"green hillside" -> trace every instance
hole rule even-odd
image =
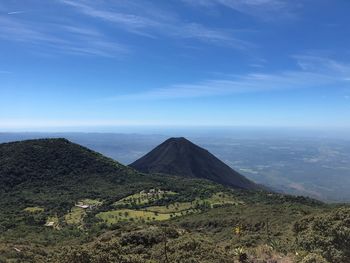
[[[249,191],[229,188],[204,180],[161,175],[143,174],[92,151],[63,139],[45,139],[0,144],[0,178],[2,186],[0,190],[0,262],[96,262],[100,263],[113,262],[323,262],[321,258],[337,263],[350,261],[350,255],[346,245],[350,241],[348,233],[350,210],[345,207],[329,206],[308,198],[289,196],[261,191]]]

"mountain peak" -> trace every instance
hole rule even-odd
[[[185,177],[207,179],[218,183],[236,188],[253,189],[259,189],[257,185],[235,171],[212,154],[183,137],[179,137],[177,138],[169,138],[150,152],[133,163],[129,165],[137,170],[146,173],[158,173],[182,176]]]
[[[168,139],[164,142],[173,142],[186,143],[190,143],[190,141],[184,137],[172,137]]]
[[[172,137],[161,143],[164,145],[172,146],[171,145],[178,147],[182,147],[195,146],[195,144],[194,144],[190,141],[184,137]]]

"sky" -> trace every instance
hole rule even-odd
[[[152,1],[142,0],[5,0],[0,2],[0,130],[42,130],[73,127],[83,130],[87,127],[142,126],[177,126],[291,127],[350,129],[350,0],[156,0]]]

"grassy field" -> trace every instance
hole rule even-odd
[[[220,192],[214,194],[210,197],[205,199],[200,199],[198,198],[191,202],[176,202],[161,206],[151,206],[134,209],[119,209],[100,213],[96,215],[99,218],[104,222],[110,225],[122,221],[141,221],[145,222],[158,221],[162,221],[191,214],[200,212],[204,206],[207,208],[212,208],[227,205],[238,205],[239,203],[233,196]],[[151,193],[144,191],[131,195],[116,202],[117,205],[123,205],[128,206],[133,205],[147,205],[153,201],[162,199],[169,195],[177,194],[174,192]]]
[[[158,191],[158,190],[154,192],[148,191],[141,191],[141,192],[130,195],[116,202],[115,205],[130,205],[134,204],[139,205],[145,205],[155,201],[163,199],[167,197],[167,196],[176,195],[177,193],[170,191]]]
[[[194,208],[194,204],[190,202],[175,202],[177,203],[167,205],[165,206],[152,206],[145,208],[145,210],[153,212],[164,213],[175,213],[187,210]]]
[[[211,208],[218,207],[226,205],[236,205],[243,204],[243,202],[240,202],[233,197],[233,196],[220,192],[213,194],[210,198],[202,199],[198,198],[191,202],[178,202],[164,206],[156,206],[146,207],[145,210],[153,212],[164,213],[175,213],[183,211],[198,209],[202,205],[206,204]]]
[[[97,217],[101,219],[106,223],[110,225],[121,221],[143,221],[147,222],[156,221],[162,221],[170,219],[172,216],[169,214],[162,214],[160,213],[141,210],[123,209],[118,209],[120,210],[115,210],[104,212],[102,212],[96,215]]]
[[[69,213],[65,215],[65,222],[69,225],[82,225],[84,217],[86,216],[86,212],[84,209],[77,207],[73,207]]]
[[[52,216],[50,216],[47,218],[45,226],[50,227],[51,227],[58,230],[60,229],[59,220],[58,216],[56,215]]]
[[[28,207],[24,209],[25,212],[32,213],[39,213],[44,211],[44,208],[40,207]]]
[[[244,204],[244,202],[241,202],[231,195],[225,193],[219,192],[214,194],[209,198],[203,200],[199,199],[199,202],[208,202],[211,207],[212,208],[220,206],[229,205],[235,205]]]
[[[203,199],[197,198],[193,201],[189,202],[180,202],[170,203],[160,206],[147,206],[147,204],[178,194],[176,192],[156,190],[146,190],[133,194],[119,200],[114,204],[125,205],[127,208],[122,207],[118,209],[99,213],[95,216],[110,225],[122,221],[140,221],[145,222],[162,221],[195,213],[199,213],[203,209],[203,205],[206,205],[206,208],[212,208],[225,205],[236,205],[240,203],[232,196],[226,193],[218,192],[212,195],[211,197]],[[67,224],[79,227],[83,226],[88,209],[95,209],[103,204],[103,200],[91,199],[85,198],[87,199],[80,199],[76,204],[83,205],[88,205],[93,207],[86,209],[75,206],[70,209],[70,211],[61,218]],[[56,216],[51,216],[47,218],[45,225],[56,229],[60,229],[59,218]],[[40,213],[46,210],[42,207],[36,207],[34,206],[25,208],[24,211],[31,214]],[[137,204],[142,206],[138,208],[128,209],[130,206]]]
[[[95,199],[91,199],[85,198],[87,199],[83,199],[78,202],[81,203],[82,203],[86,205],[97,206],[103,205],[101,204],[104,202]]]
[[[71,208],[70,212],[66,214],[64,218],[66,223],[69,225],[73,225],[82,226],[84,218],[86,215],[87,214],[86,209],[79,207],[76,206]],[[93,207],[90,209],[93,209],[101,205],[102,205],[103,202],[95,199],[83,199],[78,202],[79,205],[88,205]]]

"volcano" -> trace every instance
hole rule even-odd
[[[142,157],[131,164],[129,166],[143,173],[157,173],[181,176],[189,178],[194,178],[205,179],[227,186],[236,188],[256,190],[261,188],[261,187],[237,172],[209,152],[186,139],[186,138],[181,137],[179,138],[171,138],[167,140]]]

